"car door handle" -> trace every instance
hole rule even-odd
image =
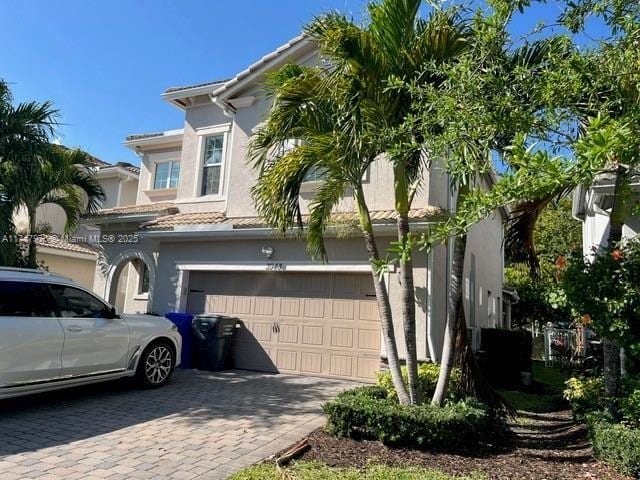
[[[76,333],[77,332],[81,332],[83,329],[81,327],[77,326],[69,326],[67,329],[67,331]]]

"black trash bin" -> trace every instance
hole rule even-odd
[[[195,354],[195,360],[196,368],[200,370],[215,371],[220,371],[233,368],[232,349],[232,341],[239,321],[237,318],[220,315],[198,315],[192,320],[193,347]]]

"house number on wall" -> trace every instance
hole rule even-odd
[[[269,271],[285,271],[286,269],[286,265],[282,263],[268,263],[266,266],[266,270]]]

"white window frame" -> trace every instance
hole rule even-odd
[[[179,186],[171,187],[170,185],[171,179],[171,175],[173,168],[173,164],[177,164],[180,165],[180,170],[178,176],[178,185],[180,181],[180,176],[182,168],[180,159],[167,159],[169,160],[156,161],[154,162],[153,175],[151,178],[150,190],[167,190],[176,188]],[[165,163],[169,163],[169,170],[167,178],[167,182],[165,186],[160,188],[156,188],[156,178],[158,166]]]
[[[197,160],[197,170],[193,187],[193,198],[203,200],[224,200],[226,193],[227,161],[228,157],[229,143],[231,124],[225,124],[212,127],[197,129],[196,133],[198,137]],[[212,136],[221,135],[223,135],[222,157],[220,167],[220,180],[219,191],[217,194],[201,195],[204,169],[204,157],[207,138]]]

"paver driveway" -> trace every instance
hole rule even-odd
[[[95,478],[122,479],[222,479],[241,468],[274,454],[324,423],[319,405],[353,383],[338,380],[237,371],[220,373],[177,371],[170,384],[158,390],[138,390],[125,383],[112,383],[0,402],[0,480],[33,478],[70,480]]]

